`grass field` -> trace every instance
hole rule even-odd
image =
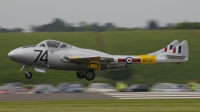
[[[155,84],[153,83],[164,82],[186,83],[190,80],[200,80],[200,71],[199,67],[200,63],[199,59],[200,53],[200,30],[176,30],[170,31],[164,30],[162,31],[132,31],[110,32],[105,32],[98,34],[91,32],[76,32],[66,33],[62,32],[46,33],[0,33],[0,71],[0,84],[7,82],[22,82],[26,84],[45,83],[49,83],[56,84],[62,82],[78,82],[86,84],[93,82],[108,82],[113,83],[116,81],[109,80],[100,76],[106,73],[102,72],[97,72],[97,76],[94,81],[89,82],[85,80],[81,80],[76,77],[74,72],[67,71],[47,70],[47,74],[38,73],[31,69],[30,69],[34,75],[32,79],[28,80],[24,78],[24,72],[20,72],[22,65],[16,63],[9,60],[7,56],[8,52],[18,47],[32,44],[34,45],[46,39],[53,39],[61,41],[80,47],[92,49],[101,50],[111,54],[144,54],[156,51],[166,46],[172,41],[176,39],[180,41],[187,40],[189,44],[189,61],[185,63],[178,64],[174,63],[165,64],[143,65],[132,65],[128,67],[134,70],[134,72],[131,77],[124,81],[130,84],[136,83]],[[99,42],[98,36],[100,36],[101,42]]]
[[[199,112],[200,110],[200,100],[198,99],[170,99],[168,100],[101,100],[75,101],[62,101],[42,102],[0,102],[0,112]]]

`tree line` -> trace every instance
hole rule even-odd
[[[90,24],[86,22],[82,22],[78,23],[78,26],[74,26],[73,24],[64,22],[63,20],[56,18],[57,19],[53,19],[53,21],[47,24],[45,24],[37,26],[31,26],[31,31],[38,32],[67,32],[84,31],[91,31],[95,32],[112,31],[116,31],[121,30],[119,31],[127,30],[131,30],[127,28],[116,27],[115,24],[111,23],[106,23],[103,25],[99,25],[98,23],[94,23]]]
[[[7,28],[1,28],[0,26],[0,33],[4,33],[15,32],[20,32],[25,31],[21,28],[15,28],[11,29]]]
[[[160,27],[159,24],[160,23],[156,20],[153,20],[147,21],[146,26],[145,28],[134,28],[118,27],[113,23],[106,23],[102,25],[99,25],[99,23],[94,23],[90,24],[86,22],[81,22],[76,26],[70,23],[68,23],[61,19],[57,18],[54,19],[49,23],[41,25],[35,26],[36,25],[31,26],[30,30],[34,32],[75,32],[90,31],[95,32],[112,31],[122,31],[139,30],[173,30],[190,29],[188,30],[196,29],[200,29],[200,22],[183,22],[175,24],[167,23],[164,27]],[[19,28],[15,28],[11,29],[3,28],[0,27],[0,31],[1,33],[14,32],[23,32],[24,30],[25,29]]]
[[[149,30],[153,30],[151,29],[156,30],[181,30],[188,29],[186,30],[200,29],[200,22],[183,22],[175,24],[169,23],[167,23],[164,27],[160,27],[158,21],[152,20],[150,21],[148,21],[147,24],[147,28],[145,29]]]

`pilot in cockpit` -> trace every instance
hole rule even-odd
[[[60,42],[54,41],[46,41],[48,47],[58,48],[58,47],[60,44]]]
[[[57,48],[70,48],[73,46],[59,41],[51,40],[46,40],[42,42],[41,42],[38,44],[36,45],[42,47]]]

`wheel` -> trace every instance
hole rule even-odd
[[[27,79],[31,79],[32,77],[32,73],[30,72],[27,73],[26,71],[25,76]]]
[[[87,72],[83,75],[85,75],[85,79],[89,81],[93,80],[95,77],[95,72],[91,70],[87,70],[89,71],[85,71]]]
[[[81,71],[77,71],[76,74],[79,79],[81,79],[85,78],[84,73],[86,72]]]

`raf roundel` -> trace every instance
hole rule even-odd
[[[127,57],[126,59],[126,63],[129,64],[131,64],[133,62],[133,58],[131,57]]]

